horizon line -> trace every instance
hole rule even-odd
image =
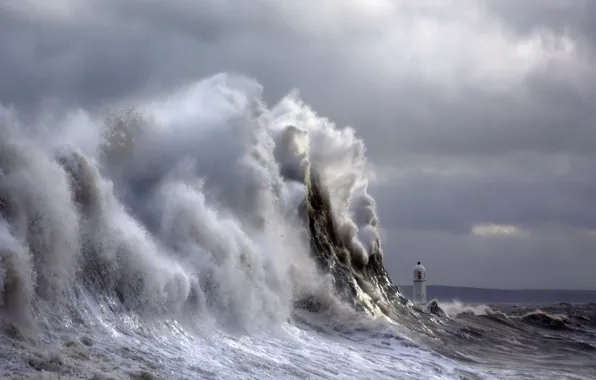
[[[575,289],[567,288],[508,288],[504,289],[504,288],[489,287],[469,286],[452,285],[432,284],[427,284],[427,288],[432,286],[436,287],[455,288],[475,289],[482,290],[512,291],[551,291],[582,292],[596,292],[596,288],[594,289],[589,289],[573,288]],[[398,287],[413,287],[409,284],[407,285],[398,285]]]

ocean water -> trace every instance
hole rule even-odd
[[[261,85],[248,78],[223,74],[210,77],[160,97],[143,99],[129,108],[116,105],[100,110],[74,109],[64,114],[46,114],[35,120],[22,118],[16,111],[0,107],[0,374],[3,378],[84,379],[596,379],[595,305],[477,306],[443,303],[431,313],[418,310],[396,288],[383,266],[383,252],[375,202],[366,190],[371,173],[364,142],[349,128],[340,129],[292,93],[271,107],[261,101]]]

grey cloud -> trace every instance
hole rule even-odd
[[[145,63],[150,53],[129,37],[125,42],[119,39],[119,35],[109,30],[98,31],[78,25],[59,25],[44,19],[29,18],[24,14],[6,9],[0,9],[0,100],[4,104],[13,104],[17,106],[30,106],[52,97],[68,104],[89,104],[122,94],[140,87],[147,78],[150,68]]]
[[[444,178],[434,175],[410,175],[403,181],[395,181],[387,188],[375,191],[376,198],[379,203],[390,206],[392,212],[384,214],[380,221],[386,226],[412,230],[449,231],[456,233],[469,233],[474,225],[490,223],[515,226],[530,229],[537,229],[547,226],[570,227],[586,230],[596,230],[596,180],[583,178],[561,179],[556,176],[542,178],[530,181],[519,178],[517,180],[493,178],[490,172],[481,177]]]
[[[548,153],[575,152],[579,154],[590,154],[594,152],[593,145],[596,138],[595,117],[587,99],[572,101],[573,96],[555,95],[557,90],[550,87],[551,95],[537,94],[532,100],[516,99],[514,95],[504,97],[470,91],[467,97],[454,100],[439,99],[432,93],[409,99],[419,104],[404,103],[397,105],[391,111],[391,106],[387,104],[388,113],[366,117],[363,113],[356,116],[366,128],[364,132],[368,138],[375,141],[375,148],[383,152],[398,152],[406,154],[427,154],[465,156],[486,155],[498,156],[526,150]],[[372,156],[381,159],[379,152],[371,151]],[[541,85],[540,89],[544,89],[546,85]]]
[[[594,2],[532,1],[452,1],[422,4],[410,1],[322,2],[260,0],[256,1],[176,0],[167,2],[134,0],[29,2],[10,0],[0,3],[0,105],[14,105],[25,114],[51,103],[63,108],[84,107],[93,108],[169,89],[218,72],[239,72],[256,78],[263,86],[266,99],[270,104],[295,87],[316,111],[342,125],[351,124],[365,140],[372,163],[381,166],[384,183],[372,187],[377,198],[382,226],[392,233],[386,243],[390,264],[419,255],[416,239],[431,253],[449,241],[454,247],[441,258],[447,266],[449,257],[472,258],[477,268],[488,263],[497,266],[502,251],[535,258],[541,253],[527,244],[544,247],[555,238],[569,243],[568,252],[579,261],[595,244],[590,239],[573,242],[575,231],[596,227],[595,182],[596,104],[596,25],[588,16],[596,11]],[[475,238],[474,244],[468,243],[470,226],[484,222],[522,225],[533,233],[507,244],[500,240]],[[545,237],[541,231],[554,224],[558,232]],[[444,279],[457,283],[459,274]],[[483,259],[477,259],[476,252],[484,251]]]
[[[596,257],[593,253],[593,248],[596,243],[596,236],[577,233],[563,233],[553,230],[521,237],[505,237],[481,238],[469,235],[461,236],[438,232],[400,230],[402,231],[388,231],[387,241],[394,251],[386,255],[384,261],[392,271],[394,281],[403,285],[411,283],[411,270],[417,261],[422,261],[427,268],[429,284],[441,284],[463,286],[481,286],[497,288],[545,288],[594,289],[593,269],[596,264]]]
[[[396,168],[386,169],[381,177],[389,176],[395,170],[394,179],[376,184],[370,188],[381,206],[381,224],[385,229],[386,252],[385,261],[392,270],[395,281],[406,285],[409,281],[411,268],[418,259],[430,266],[431,282],[438,284],[508,288],[541,287],[594,288],[593,268],[596,264],[596,197],[596,179],[593,157],[536,153],[497,159],[486,157],[445,158],[442,162],[433,157],[411,157]],[[474,234],[474,226],[492,224],[518,227],[518,233],[480,236]],[[571,276],[563,268],[576,268]]]
[[[495,13],[501,20],[509,25],[519,33],[530,33],[538,29],[549,29],[560,34],[568,33],[596,47],[596,25],[593,20],[593,16],[596,12],[596,3],[589,0],[581,0],[572,2],[561,0],[533,0],[521,2],[512,0],[490,0],[486,2],[487,8]]]
[[[278,98],[295,86],[294,82],[306,79],[313,67],[306,65],[321,47],[309,47],[310,42],[285,25],[269,2],[260,2],[262,6],[254,7],[243,1],[235,1],[229,10],[212,1],[190,2],[180,0],[171,3],[129,1],[85,2],[86,9],[76,18],[44,16],[5,6],[0,13],[1,36],[0,45],[0,102],[25,106],[40,102],[49,96],[59,97],[66,102],[88,106],[101,101],[113,101],[125,96],[145,91],[156,91],[222,71],[235,71],[254,76],[262,81],[272,100]],[[325,73],[335,65],[333,54],[325,53],[326,62],[321,67]]]

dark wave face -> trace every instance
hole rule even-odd
[[[0,365],[1,375],[86,378],[411,378],[522,378],[527,367],[539,374],[543,365],[565,377],[570,370],[586,375],[593,367],[584,364],[593,359],[593,318],[579,312],[562,319],[540,311],[516,316],[512,311],[450,318],[436,304],[427,311],[417,310],[402,296],[385,269],[375,201],[367,192],[365,145],[350,129],[338,129],[292,94],[270,109],[261,102],[261,86],[246,78],[219,74],[162,99],[147,99],[128,111],[112,110],[106,116],[79,109],[63,117],[42,117],[39,122],[23,123],[16,113],[2,108],[0,130],[0,357],[9,358]],[[567,353],[577,355],[567,364]]]
[[[544,376],[538,374],[549,373],[548,378],[592,378],[596,372],[596,304],[507,304],[466,306],[457,304],[443,304],[444,309],[452,316],[453,320],[445,325],[445,329],[437,333],[444,345],[443,349],[457,351],[462,359],[496,369],[517,366],[524,368],[517,376],[521,378]]]

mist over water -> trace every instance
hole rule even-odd
[[[408,378],[421,375],[430,379],[493,378],[490,371],[458,359],[459,352],[446,349],[454,323],[450,317],[419,313],[399,292],[384,269],[379,226],[374,199],[366,192],[369,174],[364,142],[349,128],[339,128],[306,105],[295,92],[271,106],[262,103],[260,84],[243,76],[220,74],[187,86],[173,93],[103,109],[41,114],[37,120],[23,119],[16,110],[0,107],[0,310],[2,337],[0,356],[7,359],[0,369],[2,375],[89,378]]]

